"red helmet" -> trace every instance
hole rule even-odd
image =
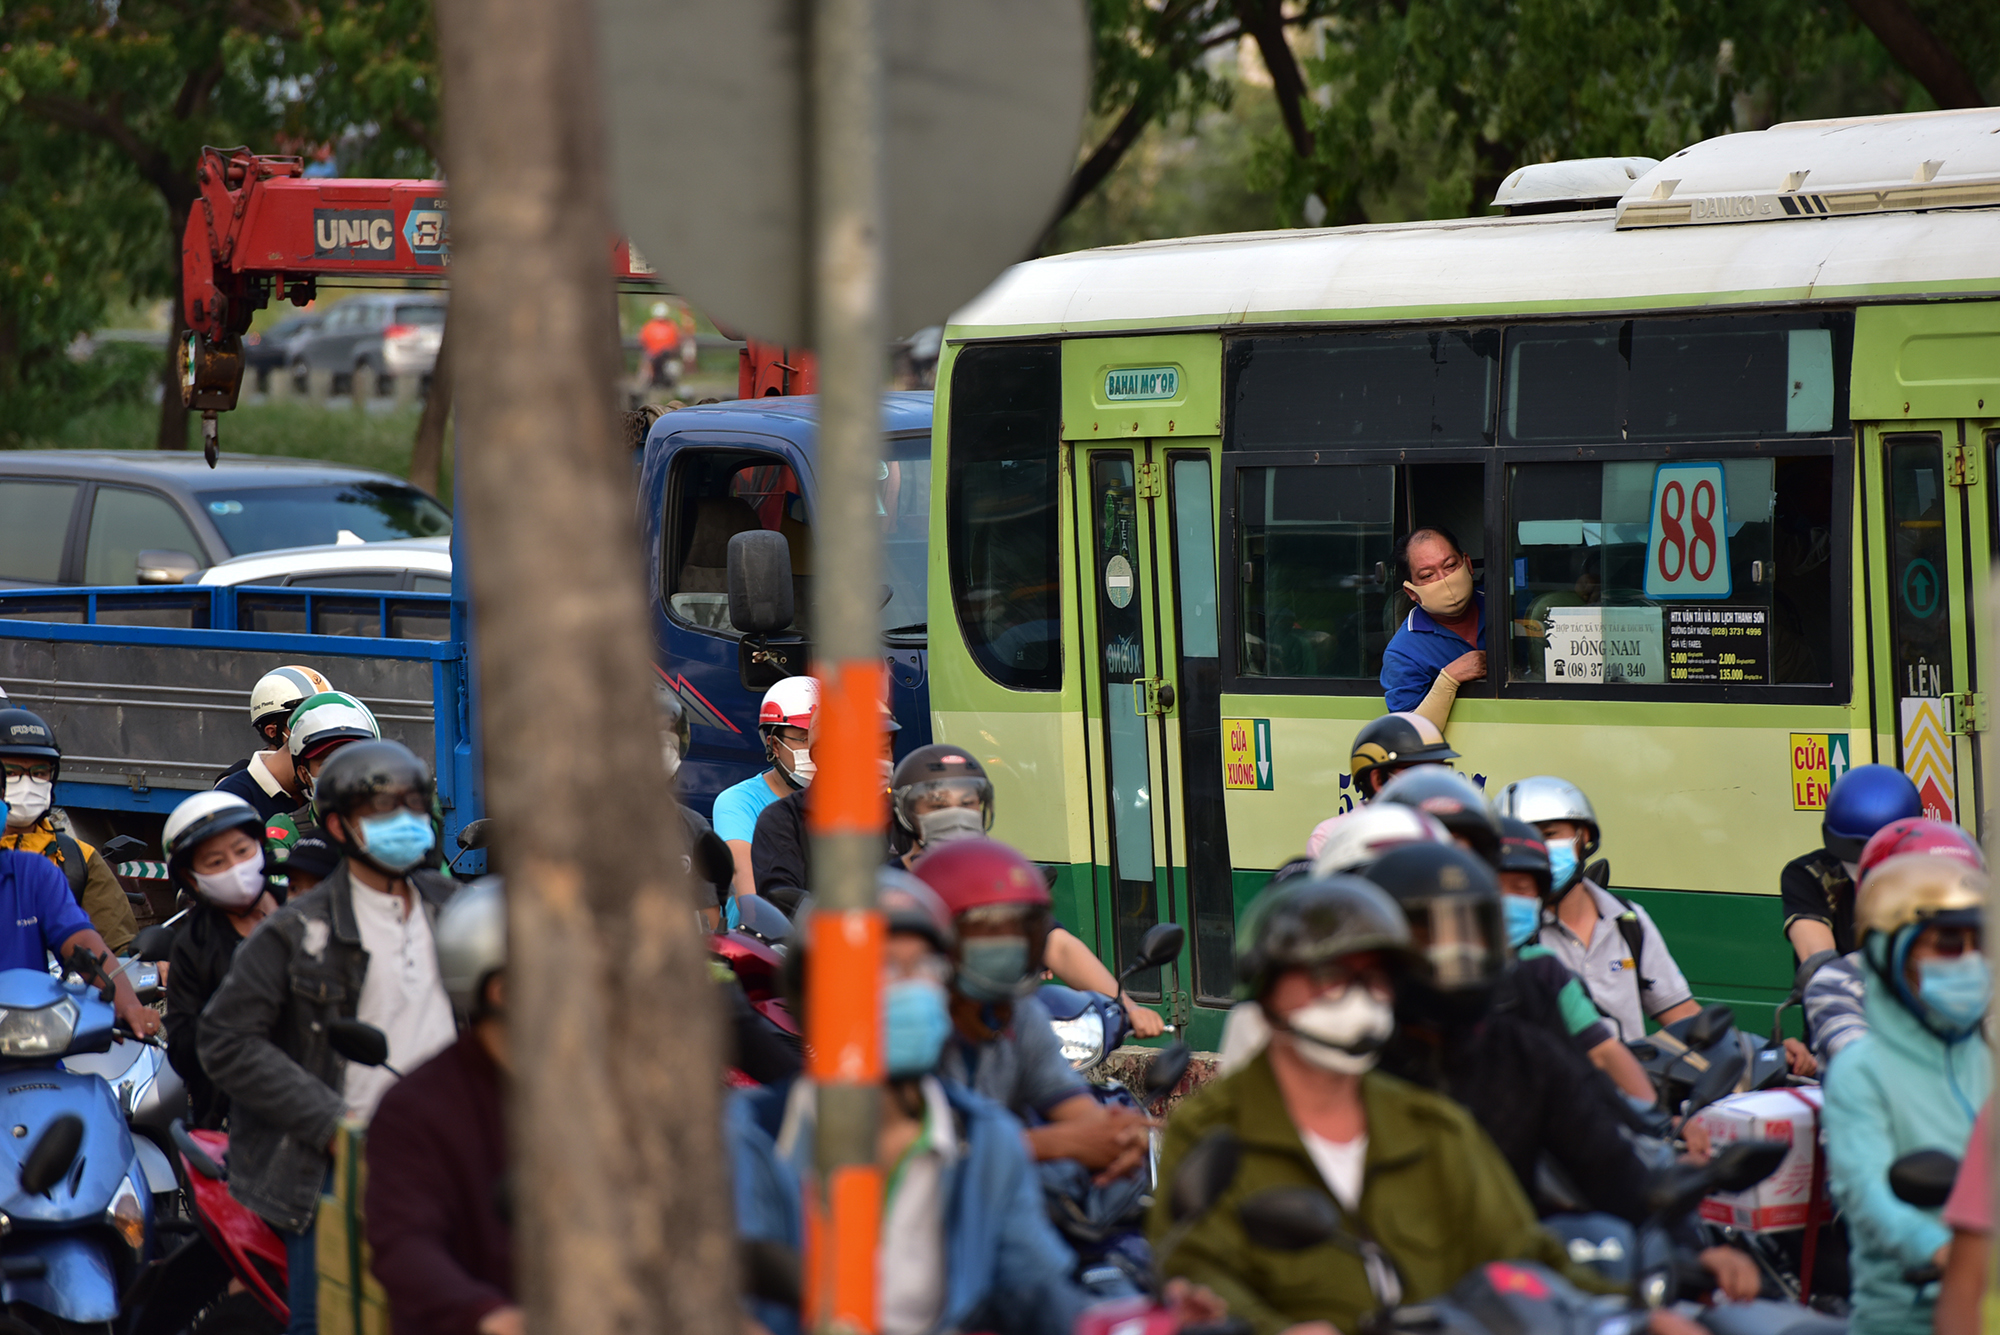
[[[811,726],[820,701],[820,685],[817,678],[810,676],[794,676],[781,679],[766,691],[760,704],[759,727],[790,726],[807,729]]]
[[[1986,870],[1986,861],[1978,843],[1958,825],[1921,817],[1906,817],[1889,822],[1868,839],[1858,860],[1857,883],[1865,879],[1872,869],[1892,858],[1908,854],[1925,854],[1953,858],[1978,871]]]
[[[916,876],[935,891],[955,918],[981,907],[1002,906],[1048,909],[1052,903],[1041,868],[1006,844],[984,837],[955,840],[926,855],[914,870]]]

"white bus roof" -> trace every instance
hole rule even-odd
[[[1809,216],[1783,213],[1724,226],[1618,225],[1618,210],[1267,232],[1156,241],[1053,256],[1015,266],[953,318],[946,335],[954,339],[1030,334],[1190,329],[1237,325],[1428,320],[1872,300],[2000,295],[2000,207],[1932,207],[1934,211]],[[1766,194],[1779,192],[1789,174],[1805,170],[1810,187],[1863,184],[1915,152],[1904,181],[1956,146],[1975,140],[2000,178],[2000,110],[1800,124],[1713,140],[1674,156],[1635,182],[1620,208],[1651,198],[1666,177],[1682,181],[1667,198],[1681,206],[1710,179],[1725,194],[1763,171]],[[1957,182],[1947,158],[1933,179]],[[1830,144],[1853,147],[1844,163]]]

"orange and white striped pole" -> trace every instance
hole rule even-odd
[[[883,860],[887,802],[878,764],[885,665],[878,624],[882,559],[874,496],[881,451],[881,400],[886,344],[883,208],[883,85],[878,0],[811,0],[811,39],[813,224],[812,313],[819,377],[814,631],[821,696],[808,820],[817,910],[812,918],[805,1026],[817,1096],[817,1181],[808,1223],[806,1319],[819,1332],[875,1330],[876,1259],[883,1185],[876,1163],[876,1128],[882,1075],[879,985],[884,930],[875,905],[876,872]]]

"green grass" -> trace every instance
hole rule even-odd
[[[357,413],[341,406],[323,407],[301,402],[247,404],[220,416],[220,443],[225,452],[305,458],[381,470],[399,476],[406,476],[420,409],[415,406]],[[101,406],[78,414],[55,433],[31,443],[38,448],[74,448],[151,449],[155,443],[159,409],[153,404],[124,403]],[[451,484],[449,434],[440,482],[442,494],[448,496]],[[199,449],[199,419],[190,422],[191,446]]]

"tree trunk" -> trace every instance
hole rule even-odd
[[[1981,107],[1987,101],[1959,58],[1904,0],[1849,0],[1849,7],[1875,35],[1896,62],[1922,86],[1942,109]]]
[[[451,407],[452,385],[451,371],[452,331],[454,325],[448,314],[431,378],[430,388],[415,433],[408,475],[411,484],[436,497],[439,493],[441,459],[445,430]]]
[[[187,450],[189,441],[189,414],[183,406],[178,366],[179,348],[187,329],[183,307],[181,254],[182,238],[188,215],[186,207],[169,200],[169,242],[173,279],[168,338],[161,382],[162,390],[156,445],[159,450]]]
[[[546,1335],[706,1335],[738,1326],[728,1187],[720,1136],[720,1053],[715,1011],[654,727],[645,592],[634,529],[629,456],[620,449],[614,387],[620,359],[606,241],[611,235],[593,24],[587,5],[527,0],[441,0],[437,7],[453,210],[452,315],[465,380],[457,476],[480,644],[489,803],[509,892],[508,1026],[517,1071],[509,1102],[517,1283],[531,1330]]]
[[[1151,101],[1138,101],[1128,109],[1098,147],[1072,175],[1046,229],[1025,259],[1035,259],[1046,252],[1060,223],[1112,172],[1151,120],[1152,106]]]
[[[1253,36],[1273,83],[1273,89],[1297,158],[1310,162],[1314,149],[1314,137],[1304,121],[1303,104],[1306,95],[1303,78],[1285,35],[1281,0],[1235,0],[1241,29]]]

